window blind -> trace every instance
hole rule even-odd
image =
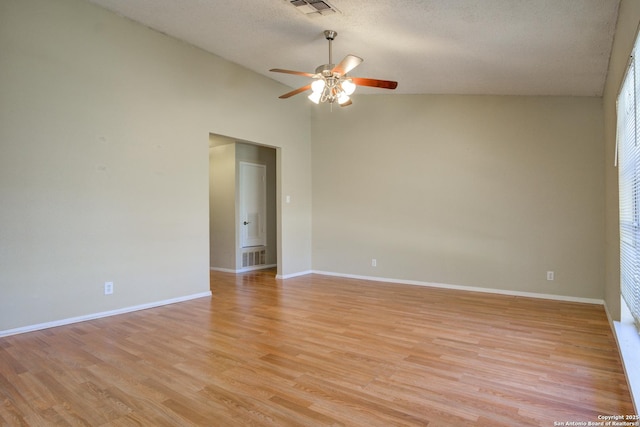
[[[640,325],[640,154],[640,146],[638,125],[640,124],[638,100],[640,91],[635,52],[630,59],[629,65],[617,102],[617,130],[618,158],[620,225],[621,289],[621,293],[631,312],[637,325]]]

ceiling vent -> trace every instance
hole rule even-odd
[[[324,15],[331,15],[341,12],[337,9],[326,0],[290,0],[289,3],[296,7],[297,10],[306,15],[310,17],[316,17]]]

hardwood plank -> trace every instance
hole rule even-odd
[[[0,425],[160,425],[279,426],[283,425],[390,426],[545,426],[567,421],[598,421],[597,415],[633,414],[634,410],[617,349],[603,306],[431,288],[313,275],[277,281],[274,269],[237,275],[211,272],[212,297],[0,339]]]

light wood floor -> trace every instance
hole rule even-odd
[[[311,275],[280,281],[272,271],[237,275],[212,272],[212,296],[173,305],[0,339],[0,425],[26,425],[263,426],[553,426],[555,422],[595,422],[599,415],[622,415],[634,412],[615,343],[602,306],[426,288]]]

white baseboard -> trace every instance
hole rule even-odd
[[[402,279],[383,278],[374,276],[368,276],[338,273],[333,272],[313,270],[312,273],[316,274],[341,277],[381,282],[403,284],[429,287],[468,291],[507,295],[512,296],[517,296],[564,301],[604,305],[604,300],[578,297],[517,291],[478,287],[458,285],[453,285]]]
[[[4,337],[14,335],[61,326],[91,320],[127,313],[186,301],[199,298],[208,297],[212,295],[210,291],[159,301],[102,312],[59,320],[55,321],[42,323],[23,327],[0,331],[0,337]]]
[[[305,271],[290,274],[284,275],[276,275],[276,279],[287,279],[302,276],[307,275],[313,273],[313,271],[309,270]]]
[[[241,273],[246,272],[258,270],[272,268],[277,267],[277,264],[270,264],[266,265],[260,265],[238,269],[237,270],[231,269],[214,267],[210,267],[210,270],[237,274],[237,273]]]

